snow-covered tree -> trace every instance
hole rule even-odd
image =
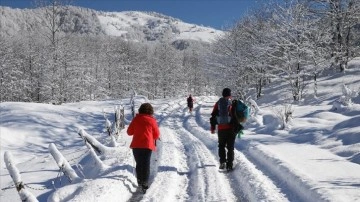
[[[238,31],[243,33],[244,37],[243,44],[244,52],[244,60],[243,65],[246,67],[249,79],[249,84],[255,87],[255,97],[258,98],[262,97],[264,87],[267,83],[269,76],[270,70],[268,67],[268,63],[272,60],[267,60],[266,49],[269,40],[265,34],[269,28],[268,17],[264,10],[255,11],[250,15],[246,17],[242,20],[238,26]]]
[[[207,82],[206,81],[206,73],[204,69],[204,66],[202,62],[202,56],[200,52],[198,50],[201,47],[197,47],[198,49],[192,48],[187,49],[183,51],[183,62],[182,62],[184,73],[184,77],[187,88],[185,93],[188,92],[192,94],[199,95],[201,95]]]
[[[309,52],[313,52],[314,44],[319,43],[313,41],[312,35],[311,31],[316,31],[312,28],[314,25],[312,17],[308,15],[307,7],[303,4],[296,2],[292,4],[284,6],[279,6],[272,15],[271,22],[272,29],[267,31],[268,37],[274,40],[269,41],[267,51],[268,56],[267,58],[273,62],[272,68],[275,70],[276,76],[289,82],[292,95],[294,101],[298,101],[302,98],[307,81],[306,77],[308,74],[309,69],[308,68],[315,57],[311,58]]]
[[[356,31],[356,26],[359,26],[360,10],[360,1],[356,0],[308,0],[308,1],[313,12],[317,15],[323,18],[323,22],[328,28],[329,33],[331,37],[331,56],[333,60],[333,66],[341,71],[345,71],[348,65],[348,61],[353,57],[357,47],[356,44],[356,40],[354,40],[357,36],[355,35]]]
[[[151,57],[152,62],[151,63],[151,67],[153,71],[152,75],[152,79],[154,79],[154,84],[155,95],[158,96],[164,97],[174,96],[180,88],[184,82],[182,78],[183,78],[183,71],[181,71],[181,61],[180,54],[168,43],[157,43],[154,48]]]
[[[215,69],[212,71],[216,71],[215,76],[219,79],[217,82],[217,86],[219,86],[218,92],[221,92],[221,88],[224,88],[224,86],[235,87],[234,92],[234,96],[241,96],[244,100],[244,97],[249,86],[248,73],[245,62],[246,58],[244,52],[246,50],[243,46],[245,37],[238,27],[238,23],[235,27],[230,30],[213,45],[213,60],[216,65]]]
[[[10,40],[5,40],[4,36],[0,36],[0,102],[8,100],[12,100],[11,89],[9,84],[10,80],[11,69],[10,60],[12,55],[11,52],[11,44]]]

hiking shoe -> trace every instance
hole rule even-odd
[[[219,169],[225,169],[226,167],[226,163],[221,163]]]
[[[226,166],[227,171],[228,170],[232,170],[233,168],[233,164],[231,163],[227,163]]]
[[[146,183],[144,183],[141,185],[142,193],[143,191],[144,195],[149,187]]]
[[[144,184],[142,185],[142,189],[146,190],[150,187],[148,185]]]

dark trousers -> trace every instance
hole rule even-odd
[[[234,147],[236,135],[232,130],[233,129],[230,129],[226,130],[219,130],[218,133],[218,154],[220,159],[220,163],[226,163],[224,162],[232,163],[234,159]],[[225,147],[227,150],[227,155],[226,152]]]
[[[188,103],[189,112],[190,111],[192,111],[193,107],[193,103],[191,102],[192,103]]]
[[[133,149],[133,153],[136,163],[136,174],[139,185],[148,185],[148,183],[150,172],[150,163],[152,151],[149,149],[135,148]]]

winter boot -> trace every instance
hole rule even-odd
[[[219,167],[219,169],[225,169],[226,167],[226,163],[221,163]]]
[[[142,187],[142,193],[143,191],[144,195],[149,187],[147,183],[143,183],[141,189]]]
[[[231,171],[233,168],[233,163],[231,162],[227,162],[226,165],[226,170]]]

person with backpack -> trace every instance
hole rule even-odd
[[[160,134],[157,122],[153,115],[154,113],[152,105],[148,103],[143,103],[138,110],[139,112],[134,118],[129,125],[127,132],[128,135],[133,137],[130,147],[133,151],[134,158],[136,163],[136,174],[138,186],[143,190],[144,194],[149,187],[148,183],[150,172],[150,162],[152,151],[155,151],[156,147],[156,140],[159,139]]]
[[[236,137],[236,133],[233,131],[233,127],[231,123],[231,109],[232,105],[231,98],[231,90],[228,88],[224,88],[222,92],[222,96],[215,104],[212,111],[210,121],[211,129],[211,133],[214,134],[215,132],[216,125],[218,125],[218,152],[220,164],[219,169],[224,169],[231,170],[233,169],[234,151],[234,146]],[[227,148],[227,153],[225,152]]]
[[[193,98],[191,94],[190,94],[188,98],[187,99],[187,104],[190,114],[192,112],[194,99]]]

